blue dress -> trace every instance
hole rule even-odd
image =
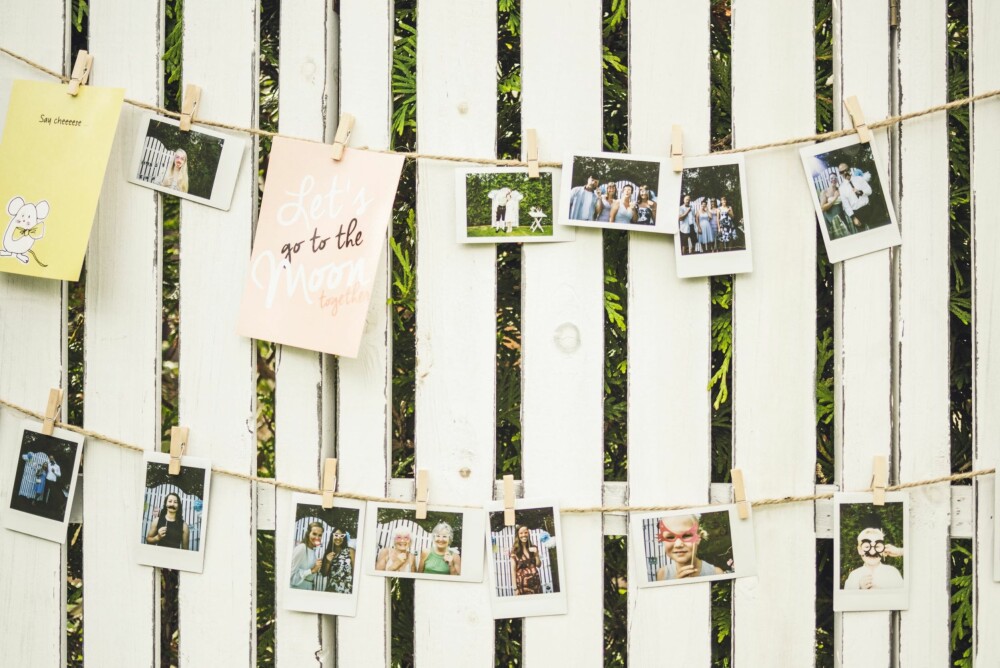
[[[701,230],[698,238],[703,247],[707,244],[713,243],[716,237],[712,219],[712,215],[710,212],[700,211],[698,213],[698,219]]]
[[[626,209],[625,206],[620,204],[615,215],[614,223],[624,223],[629,224],[633,223],[632,214],[636,209]]]

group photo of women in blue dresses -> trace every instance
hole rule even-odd
[[[742,205],[740,173],[738,164],[725,164],[684,169],[682,174],[681,197],[678,215],[678,231],[677,240],[683,255],[740,251],[747,249]]]

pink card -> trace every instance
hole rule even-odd
[[[347,149],[341,161],[332,160],[330,145],[277,137],[273,141],[263,198],[237,331],[240,335],[348,357],[357,355],[371,297],[371,293],[404,160],[403,156]]]

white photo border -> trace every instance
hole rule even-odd
[[[181,457],[181,469],[199,469],[203,471],[204,480],[201,516],[202,525],[198,550],[186,550],[147,544],[142,533],[146,480],[149,464],[169,464],[170,456],[166,453],[146,450],[143,454],[143,463],[139,494],[137,531],[139,535],[134,547],[134,560],[141,565],[199,573],[203,571],[205,551],[209,534],[210,491],[212,474],[210,460],[206,458],[186,456]]]
[[[661,156],[597,152],[579,152],[567,154],[563,163],[559,202],[559,213],[556,223],[559,225],[665,234],[675,234],[678,228],[676,216],[670,214],[674,210],[672,204],[665,212],[662,206],[664,202],[679,202],[681,182],[680,174],[673,171],[669,163]],[[659,179],[657,183],[656,194],[657,211],[654,226],[646,225],[577,220],[569,218],[570,196],[572,189],[574,160],[578,157],[595,158],[620,162],[636,161],[657,163],[659,167]]]
[[[370,502],[366,516],[365,537],[372,544],[367,551],[365,572],[369,575],[381,577],[395,577],[413,579],[434,580],[446,582],[482,582],[484,574],[484,545],[483,536],[486,532],[485,513],[480,509],[445,506],[428,506],[428,513],[439,512],[462,514],[462,544],[458,547],[461,558],[461,573],[456,576],[410,572],[405,574],[397,571],[376,570],[375,564],[378,557],[377,538],[378,534],[377,525],[378,511],[384,509],[405,510],[415,512],[415,505],[411,503],[378,503]],[[418,553],[414,566],[420,557]]]
[[[222,210],[230,210],[236,183],[248,144],[247,140],[243,137],[218,132],[202,126],[192,127],[191,132],[223,140],[222,151],[214,179],[211,198],[205,198],[183,192],[138,178],[138,172],[150,123],[154,121],[179,128],[179,121],[170,117],[148,114],[140,120],[131,159],[128,166],[129,182],[143,187]]]
[[[831,240],[826,226],[818,196],[812,180],[812,174],[809,162],[811,158],[836,150],[861,143],[856,133],[843,137],[806,146],[799,150],[805,178],[830,263],[835,263],[900,245],[902,240],[892,200],[888,195],[889,182],[874,138],[869,144],[877,176],[881,185],[890,223],[871,230],[856,233],[845,238]]]
[[[564,535],[562,528],[559,508],[555,500],[543,499],[516,499],[515,504],[515,519],[517,511],[538,509],[552,511],[556,537],[556,572],[559,592],[506,597],[501,596],[497,593],[498,583],[495,560],[491,558],[492,546],[491,536],[492,530],[491,515],[504,512],[503,502],[492,502],[486,505],[486,515],[485,548],[492,610],[494,619],[517,618],[566,614],[568,610],[565,580],[564,550],[562,542]]]
[[[740,154],[723,154],[684,159],[684,170],[696,168],[736,164],[739,172],[740,186],[740,202],[742,207],[744,232],[746,248],[741,250],[685,255],[681,254],[683,240],[679,232],[675,236],[675,255],[678,278],[689,278],[745,273],[752,273],[751,228],[747,193],[748,188],[744,156]],[[683,193],[683,171],[680,188]],[[680,206],[680,194],[675,205]]]
[[[71,476],[66,507],[61,521],[41,517],[12,508],[18,462],[26,431],[42,434],[42,423],[34,420],[23,420],[20,424],[18,444],[11,474],[4,479],[10,480],[10,489],[4,491],[4,501],[0,513],[4,527],[10,530],[35,536],[42,539],[61,544],[65,543],[67,530],[74,500],[85,436],[62,428],[54,428],[52,437],[76,444],[75,455],[71,470],[62,473]],[[12,465],[5,461],[4,466]]]
[[[636,513],[632,513],[629,521],[630,545],[629,549],[634,555],[635,565],[641,575],[637,581],[637,587],[642,588],[669,587],[694,583],[727,580],[757,576],[757,570],[755,542],[752,511],[747,519],[740,519],[736,504],[718,504],[680,510]],[[645,577],[647,570],[645,561],[648,557],[642,527],[644,520],[700,514],[724,512],[728,514],[731,540],[733,547],[733,560],[737,567],[734,571],[716,575],[657,581],[648,581]]]
[[[575,228],[557,224],[560,213],[558,195],[560,188],[561,170],[552,168],[539,169],[541,174],[551,174],[552,189],[551,193],[552,211],[552,235],[540,237],[532,236],[512,236],[500,235],[488,237],[468,237],[467,232],[468,215],[467,206],[467,176],[475,174],[490,174],[519,173],[528,176],[527,168],[495,167],[491,168],[456,168],[456,238],[459,243],[466,244],[545,243],[566,242],[575,240]],[[520,214],[529,217],[523,210]],[[519,220],[519,227],[523,225]]]
[[[834,543],[833,586],[834,612],[908,610],[910,582],[910,566],[904,553],[903,584],[902,588],[851,592],[841,589],[840,584],[842,564],[840,562],[841,540],[841,506],[845,504],[872,504],[874,495],[870,492],[834,493],[833,503],[834,515]],[[905,551],[909,544],[909,495],[904,491],[886,493],[886,504],[901,503],[903,511],[903,534],[902,547]]]
[[[281,584],[277,587],[278,605],[284,609],[312,613],[350,617],[355,617],[357,610],[358,593],[361,586],[361,565],[365,555],[364,542],[366,534],[366,504],[361,501],[338,497],[334,497],[334,508],[354,510],[358,512],[358,531],[355,540],[355,554],[352,578],[352,590],[350,594],[321,591],[309,591],[292,588],[288,575],[295,542],[287,539],[294,534],[298,506],[322,506],[322,496],[313,494],[293,493],[287,517],[283,518],[289,531],[285,534],[287,545],[283,547],[285,559],[276,578]]]

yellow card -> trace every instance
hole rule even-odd
[[[0,271],[76,282],[79,277],[124,96],[124,89],[82,87],[76,97],[67,94],[67,85],[29,81],[14,81],[0,150],[0,230],[4,230],[0,244]]]

